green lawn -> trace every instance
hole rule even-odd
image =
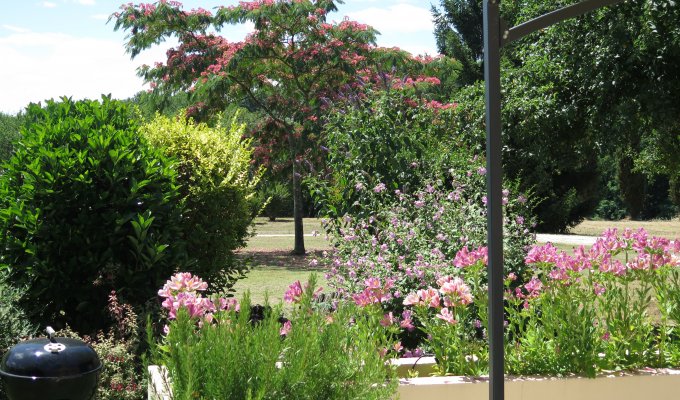
[[[317,236],[305,236],[305,247],[308,255],[302,256],[294,256],[290,253],[294,246],[294,228],[292,218],[278,219],[272,222],[265,218],[257,218],[255,228],[256,236],[249,239],[247,247],[239,252],[239,257],[249,260],[251,268],[247,278],[239,281],[235,286],[237,298],[241,296],[245,291],[250,290],[252,303],[263,303],[267,294],[270,302],[275,304],[282,300],[285,292],[290,284],[297,280],[305,282],[311,273],[316,273],[318,284],[324,287],[328,286],[322,269],[310,267],[310,261],[315,258],[320,258],[322,251],[330,248],[322,233]],[[310,235],[314,231],[322,232],[320,219],[304,219],[304,235]]]
[[[680,238],[680,219],[676,218],[672,220],[633,221],[627,219],[619,221],[600,221],[586,220],[581,223],[570,230],[569,233],[578,235],[599,236],[608,228],[616,228],[620,231],[629,228],[636,230],[643,227],[650,235],[673,239]]]
[[[265,217],[259,217],[255,219],[255,230],[256,234],[294,234],[294,226],[292,218],[278,218],[274,221],[269,221],[269,219]],[[316,218],[305,218],[303,221],[303,229],[305,234],[310,234],[314,231],[323,232],[321,225],[321,220]]]

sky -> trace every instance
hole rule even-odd
[[[110,94],[115,98],[127,98],[147,88],[136,74],[136,68],[143,64],[153,65],[154,61],[165,61],[164,53],[173,43],[169,43],[147,50],[132,60],[124,50],[125,32],[113,30],[113,21],[107,23],[109,16],[118,10],[122,0],[0,0],[2,11],[0,15],[0,112],[14,114],[24,109],[28,103],[67,96],[77,99],[98,99],[103,94]],[[378,46],[391,47],[396,46],[416,54],[437,54],[433,30],[430,0],[345,0],[344,4],[338,4],[339,11],[330,15],[329,20],[339,21],[346,17],[373,26],[381,33],[378,37]],[[237,4],[239,0],[184,0],[184,9],[202,8],[209,10],[221,5],[226,6]],[[241,40],[250,30],[250,26],[226,26],[221,33],[231,41]]]

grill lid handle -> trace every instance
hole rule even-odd
[[[55,331],[51,326],[47,326],[45,330],[47,334],[50,341],[50,342],[55,343],[56,343],[56,341],[54,337]]]

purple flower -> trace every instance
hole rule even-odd
[[[376,193],[380,193],[386,190],[386,186],[384,183],[380,183],[374,187],[373,191]]]

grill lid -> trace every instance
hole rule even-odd
[[[94,350],[81,340],[70,338],[54,338],[52,329],[48,327],[49,338],[34,339],[21,342],[14,346],[5,354],[0,363],[0,375],[39,378],[54,378],[73,377],[90,373],[102,369],[102,364]]]

